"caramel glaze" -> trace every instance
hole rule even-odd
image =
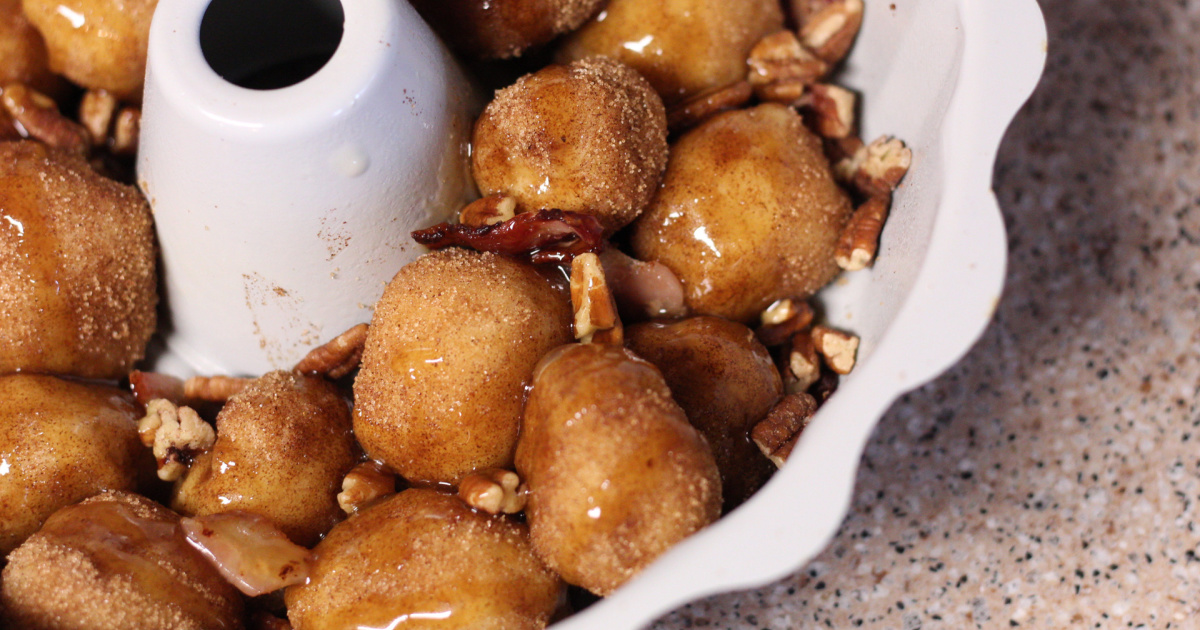
[[[147,630],[161,628],[235,630],[242,628],[242,601],[236,591],[186,542],[179,526],[179,516],[150,500],[132,494],[113,491],[56,512],[40,531],[10,555],[0,590],[4,619],[14,627],[33,629],[70,627],[103,630]]]

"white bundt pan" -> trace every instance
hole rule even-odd
[[[832,324],[862,336],[858,364],[808,426],[785,466],[757,495],[718,522],[674,548],[612,596],[553,626],[554,630],[637,629],[684,603],[712,594],[760,586],[790,574],[823,549],[841,523],[850,500],[862,451],[878,419],[898,396],[930,380],[959,360],[986,328],[1001,296],[1006,264],[1006,233],[991,185],[994,160],[1004,131],[1034,88],[1044,67],[1047,43],[1044,21],[1035,0],[867,0],[863,29],[840,81],[863,94],[862,133],[867,141],[885,133],[904,139],[914,151],[914,163],[896,196],[873,269],[846,274],[818,296]]]

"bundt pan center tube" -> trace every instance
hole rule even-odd
[[[371,317],[372,308],[393,273],[424,250],[409,239],[409,232],[447,219],[474,193],[466,160],[470,127],[479,99],[454,60],[407,2],[381,0],[161,0],[151,26],[137,181],[153,208],[161,251],[168,320],[163,328],[167,351],[155,367],[168,372],[255,375],[292,365],[314,346]]]

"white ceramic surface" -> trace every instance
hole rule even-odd
[[[155,212],[170,319],[165,331],[168,354],[157,366],[165,371],[255,375],[294,364],[305,352],[357,323],[368,321],[385,284],[401,266],[424,251],[410,240],[409,231],[450,217],[472,192],[465,149],[477,98],[451,56],[406,1],[396,0],[355,0],[343,2],[344,34],[332,58],[309,79],[278,90],[252,90],[229,83],[210,67],[201,48],[200,25],[211,0],[160,0],[151,30],[138,171],[139,182]]]
[[[858,366],[808,426],[786,466],[752,499],[711,527],[680,544],[612,596],[554,626],[555,630],[637,629],[675,607],[705,595],[761,585],[792,572],[823,548],[842,520],[850,498],[862,449],[879,418],[897,396],[926,382],[959,360],[986,327],[1001,296],[1006,258],[1006,238],[1002,218],[990,187],[994,160],[1002,134],[1041,76],[1046,50],[1046,28],[1035,0],[867,0],[864,28],[841,81],[864,93],[863,136],[868,140],[884,133],[901,137],[914,149],[914,164],[897,196],[882,240],[878,263],[870,270],[848,274],[819,295],[830,322],[862,336]]]

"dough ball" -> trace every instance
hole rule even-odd
[[[558,54],[559,60],[569,61],[596,55],[604,55],[618,59],[633,67],[648,79],[669,107],[712,88],[720,87],[745,79],[747,72],[746,61],[750,51],[761,38],[783,28],[783,12],[778,0],[612,0],[603,13],[566,38]]]
[[[51,69],[85,88],[108,90],[120,99],[130,102],[140,102],[143,88],[150,24],[158,0],[23,0],[23,7],[28,18],[44,37]]]
[[[626,328],[626,346],[661,370],[674,399],[685,411],[690,422],[704,435],[712,449],[722,478],[724,503],[727,511],[744,502],[770,478],[775,468],[750,439],[750,430],[764,418],[783,394],[782,380],[767,349],[757,340],[753,331],[743,325],[715,317],[702,316],[676,321],[653,321]]]
[[[505,517],[492,517],[472,510],[456,497],[427,489],[410,489],[383,501],[339,525],[314,549],[317,559],[306,584],[286,589],[286,603],[294,630],[333,628],[377,628],[400,627],[476,630],[533,630],[545,627],[557,605],[563,585],[533,554],[525,526]]]
[[[21,7],[21,0],[0,0],[0,86],[12,82],[24,83],[38,91],[52,93],[58,91],[62,83],[60,79],[50,71],[47,50],[41,35],[26,18]]]
[[[0,377],[0,554],[9,552],[40,527],[45,519],[60,508],[105,490],[134,490],[139,479],[153,477],[154,459],[138,439],[137,424],[141,414],[129,396],[116,388],[71,382],[48,376],[18,374]]]
[[[777,298],[807,298],[834,278],[839,271],[834,256],[837,240],[853,209],[847,194],[836,185],[819,138],[806,129],[799,115],[783,105],[765,104],[752,109],[729,112],[713,118],[676,141],[660,194],[634,227],[631,242],[636,258],[663,263],[676,274],[684,286],[687,304],[695,312],[748,323]]]
[[[35,141],[0,142],[0,373],[21,371],[116,379],[127,374],[141,357],[155,328],[157,296],[153,224],[149,207],[137,190],[100,176],[81,157],[50,149]]]
[[[405,266],[390,282],[376,308],[355,385],[354,431],[367,453],[411,481],[455,483],[475,469],[511,466],[527,386],[537,361],[552,348],[572,340],[570,301],[533,267],[501,256],[454,248],[432,252]]]
[[[662,178],[668,155],[666,115],[660,98],[637,72],[611,59],[597,57],[562,66],[552,65],[519,80],[516,84],[500,91],[476,124],[473,142],[473,173],[484,195],[501,194],[514,196],[521,210],[559,209],[596,215],[609,236],[635,219],[650,202]]]
[[[0,607],[5,626],[27,630],[236,630],[243,628],[241,595],[187,542],[179,528],[179,515],[139,495],[112,491],[60,510],[47,519],[45,526],[9,555],[0,590]]]
[[[351,429],[350,409],[334,385],[322,378],[281,371],[262,376],[229,400],[216,418],[217,440],[212,450],[198,457],[174,491],[171,507],[186,515],[204,515],[239,510],[254,512],[269,519],[295,542],[309,547],[345,516],[336,499],[345,476],[358,462],[358,452]]]

